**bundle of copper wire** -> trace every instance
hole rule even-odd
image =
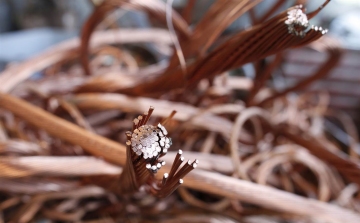
[[[343,52],[339,43],[326,35],[326,30],[309,23],[329,1],[310,13],[305,12],[306,1],[295,1],[294,7],[285,8],[286,1],[279,0],[259,15],[255,11],[263,4],[260,0],[216,1],[197,23],[190,23],[195,1],[189,1],[180,13],[172,9],[170,4],[157,0],[104,0],[94,11],[84,25],[80,39],[74,39],[61,43],[29,60],[8,67],[0,76],[0,222],[164,222],[287,222],[291,223],[314,222],[360,222],[360,200],[359,196],[360,166],[357,128],[348,114],[332,111],[329,93],[308,91],[307,87],[330,73],[340,61]],[[281,72],[287,50],[299,47],[310,49],[326,56],[317,69],[299,82],[281,89],[275,87],[273,75]],[[154,28],[144,29],[108,29],[107,25],[118,19],[117,9],[135,10],[147,13]],[[224,32],[228,26],[242,16],[249,16],[251,27],[233,32]],[[253,78],[241,76],[237,69],[247,63],[251,63],[256,74]],[[346,140],[339,140],[338,134],[324,124],[328,119],[335,120]],[[38,79],[29,78],[35,73],[42,73]],[[186,161],[184,155],[192,161]]]
[[[179,150],[175,157],[174,162],[169,173],[164,173],[163,177],[161,181],[157,181],[154,174],[158,172],[161,167],[165,165],[165,161],[159,159],[165,155],[172,144],[171,139],[167,137],[168,132],[164,126],[159,123],[157,126],[147,125],[147,123],[154,109],[155,108],[151,107],[145,114],[134,119],[132,132],[126,132],[127,139],[126,144],[127,161],[122,174],[119,180],[118,192],[120,195],[124,194],[137,192],[142,185],[147,184],[148,188],[147,190],[154,195],[161,198],[168,196],[183,183],[183,177],[196,167],[199,161],[195,159],[192,163],[190,160],[179,169],[184,160],[182,156],[182,150]]]

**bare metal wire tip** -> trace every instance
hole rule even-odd
[[[161,167],[165,165],[165,161],[159,159],[168,152],[168,150],[172,144],[171,138],[167,137],[168,132],[163,124],[153,125],[146,124],[150,117],[154,109],[152,105],[148,111],[134,119],[132,131],[128,131],[124,134],[128,137],[126,143],[127,147],[133,153],[131,157],[132,167],[134,169],[133,173],[137,176],[135,180],[138,182],[145,182],[152,188],[151,192],[158,197],[164,197],[172,193],[178,186],[184,182],[182,178],[193,169],[197,167],[199,160],[188,160],[186,165],[182,165],[185,159],[182,155],[183,151],[179,149],[174,160],[174,162],[169,173],[164,173],[162,181],[157,181],[153,175],[157,173]],[[134,156],[135,153],[138,156]],[[140,157],[144,159],[138,159]]]

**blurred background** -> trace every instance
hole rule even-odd
[[[82,25],[93,9],[95,5],[100,4],[102,0],[64,0],[60,1],[50,0],[0,0],[0,71],[4,69],[7,64],[22,61],[31,57],[57,43],[79,35]],[[317,16],[312,20],[314,24],[324,27],[328,27],[330,35],[339,39],[346,52],[337,68],[331,71],[328,77],[312,85],[309,90],[327,91],[332,95],[330,106],[348,112],[358,122],[360,118],[360,90],[357,86],[360,82],[360,77],[358,73],[360,57],[360,2],[355,0],[332,0],[330,4]],[[288,56],[282,66],[283,75],[276,75],[275,84],[277,88],[283,88],[312,73],[320,63],[324,61],[326,56],[322,54],[305,48],[289,52]],[[120,9],[113,16],[110,27],[144,28],[153,26],[145,13]],[[208,0],[196,0],[191,23],[195,24],[209,8],[214,1]],[[249,16],[245,15],[236,20],[226,31],[230,33],[238,31],[250,26]],[[276,1],[266,0],[256,8],[258,16]],[[186,0],[175,0],[173,4],[174,8],[181,11],[187,2]],[[320,5],[323,1],[308,1],[308,7],[310,11]],[[254,71],[245,66],[246,74],[250,77],[254,76]],[[288,1],[279,11],[291,6],[292,2]]]

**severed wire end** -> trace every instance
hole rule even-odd
[[[310,29],[315,31],[318,32],[319,32],[323,35],[326,35],[324,34],[328,33],[328,29],[324,29],[321,27],[316,26],[312,25]]]
[[[136,117],[133,121],[133,131],[137,129],[138,127],[139,121]]]
[[[139,115],[137,119],[139,120],[138,127],[142,126],[143,120],[143,116]]]
[[[132,178],[132,182],[137,185],[136,188],[146,183],[151,189],[151,193],[158,197],[165,197],[171,194],[177,187],[183,183],[183,178],[192,170],[198,166],[198,160],[188,161],[183,165],[182,165],[185,159],[182,155],[184,151],[178,150],[169,173],[164,173],[162,180],[157,180],[153,175],[155,174],[166,164],[165,161],[158,159],[167,153],[172,144],[172,140],[168,136],[168,132],[164,126],[160,123],[155,126],[146,124],[155,108],[150,107],[149,111],[139,116],[133,120],[133,130],[125,133],[127,138],[126,144],[136,155],[131,157],[132,166],[135,178]],[[175,113],[175,110],[169,117],[171,118]]]
[[[146,125],[152,114],[154,109],[154,107],[150,106],[150,107],[147,113],[146,112],[146,117],[144,118],[143,125]]]
[[[169,116],[165,119],[163,120],[161,124],[164,125],[166,125],[174,116],[177,112],[178,111],[173,110]]]
[[[128,130],[125,134],[128,141],[132,140],[131,139],[131,132],[129,131]],[[130,143],[131,145],[131,142]]]
[[[146,125],[141,126],[135,129],[134,130],[131,136],[131,142],[133,151],[138,155],[142,155],[143,159],[156,159],[151,161],[154,165],[157,158],[158,159],[160,155],[165,155],[172,144],[171,138],[167,137],[168,132],[166,131],[165,127],[160,124],[158,126]]]
[[[289,34],[291,34],[299,37],[303,37],[306,35],[309,25],[309,19],[313,18],[316,15],[331,1],[327,0],[316,10],[310,13],[306,14],[304,12],[302,5],[295,6],[294,8],[290,9],[287,13],[287,19],[285,22],[286,26],[287,24]],[[309,29],[312,30],[319,31],[322,35],[326,34],[328,30],[323,30],[321,27],[313,26]]]
[[[168,172],[167,174],[166,172],[163,176],[162,183],[162,185],[165,185],[167,180],[169,176]]]
[[[141,121],[140,122],[140,126],[145,125],[145,122],[148,116],[148,112],[145,112],[142,117]]]
[[[302,5],[298,5],[287,12],[287,19],[285,22],[288,28],[288,32],[293,35],[301,37],[305,36],[305,31],[308,27],[309,24],[307,15],[303,12]]]

